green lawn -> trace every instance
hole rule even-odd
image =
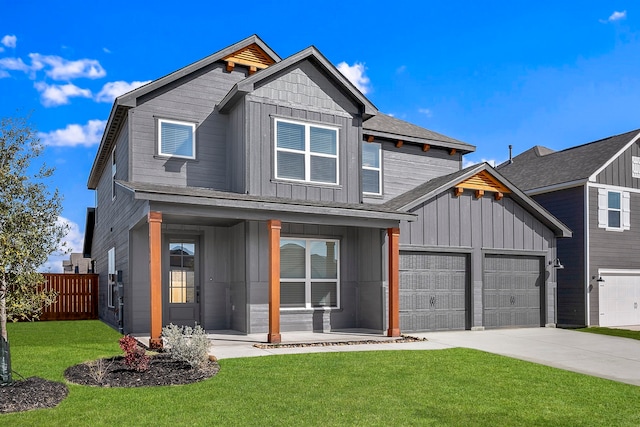
[[[108,389],[71,385],[69,396],[58,408],[25,413],[0,415],[0,425],[12,426],[105,425],[204,426],[335,425],[398,426],[402,425],[573,426],[640,426],[640,387],[577,374],[465,348],[433,351],[392,351],[310,354],[222,360],[220,373],[209,380],[186,386],[128,389]],[[38,375],[55,380],[62,380],[65,367],[87,360],[119,353],[116,332],[96,321],[52,322],[11,324],[9,329],[14,369],[26,376]]]
[[[590,327],[586,328],[575,329],[581,332],[586,332],[598,334],[614,336],[633,339],[640,340],[640,331],[635,331],[631,330],[610,328],[602,327]]]

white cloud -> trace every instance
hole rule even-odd
[[[17,37],[14,35],[5,35],[0,41],[0,43],[6,47],[10,48],[14,48],[16,47]]]
[[[91,98],[92,94],[90,90],[80,88],[70,83],[63,85],[49,85],[43,82],[37,82],[33,85],[41,94],[41,103],[46,107],[68,104],[71,97],[80,97]]]
[[[55,80],[67,80],[77,78],[84,78],[97,79],[105,76],[106,72],[97,60],[90,59],[70,60],[65,59],[59,56],[49,55],[42,55],[38,53],[28,54],[32,61],[31,70],[39,70],[47,67],[45,74]]]
[[[0,79],[10,77],[10,75],[7,71],[1,70],[0,71]]]
[[[102,48],[103,52],[110,54],[111,52],[108,48],[104,47]]]
[[[5,57],[7,58],[0,58],[0,68],[7,70],[14,70],[28,72],[31,68],[26,64],[25,64],[21,58]]]
[[[425,108],[421,108],[417,110],[419,111],[418,112],[427,116],[428,117],[432,117],[432,111],[429,109]]]
[[[480,163],[487,163],[493,167],[494,167],[495,169],[496,165],[500,165],[502,163],[507,160],[500,160],[481,158],[481,159],[478,163],[478,161],[471,160],[467,158],[463,158],[463,168],[466,168],[473,165]]]
[[[66,218],[59,216],[56,222],[57,225],[65,225],[69,228],[67,234],[61,241],[58,250],[49,256],[47,261],[38,269],[42,272],[59,273],[63,273],[62,261],[68,259],[71,252],[83,252],[84,235],[80,230],[80,228],[78,224]]]
[[[65,129],[60,129],[49,132],[40,132],[38,135],[44,145],[57,147],[70,147],[83,146],[88,147],[96,145],[100,142],[106,124],[106,120],[89,120],[86,125],[74,124],[67,125]]]
[[[396,73],[399,74],[401,74],[405,72],[407,68],[406,65],[402,65],[396,69]]]
[[[105,84],[100,92],[96,95],[95,100],[98,102],[105,102],[109,103],[113,102],[115,98],[121,95],[137,88],[150,82],[151,81],[135,81],[131,82],[121,81],[117,81],[111,82]]]
[[[353,84],[364,94],[367,94],[370,90],[370,79],[365,75],[366,69],[365,65],[362,63],[355,63],[350,66],[346,62],[342,62],[337,65],[337,69]]]
[[[600,19],[599,21],[602,23],[614,22],[619,20],[626,19],[627,15],[627,11],[625,10],[620,12],[618,11],[614,11],[606,20]]]

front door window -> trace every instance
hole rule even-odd
[[[172,304],[196,303],[195,262],[195,243],[173,242],[170,245],[169,281],[169,302]]]

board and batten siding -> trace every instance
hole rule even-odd
[[[572,238],[566,239],[557,239],[557,252],[564,269],[558,270],[558,286],[557,295],[558,325],[581,326],[586,325],[585,252],[585,220],[584,185],[571,188],[532,196],[536,201],[566,225],[574,232]]]
[[[630,192],[630,229],[623,231],[609,231],[598,227],[598,188],[594,186],[589,186],[589,277],[598,276],[598,269],[640,269],[640,194],[636,192]],[[597,325],[599,321],[599,287],[597,282],[591,280],[589,298],[590,305],[589,312],[591,325]]]
[[[458,153],[450,155],[448,150],[433,147],[424,153],[422,146],[408,143],[397,149],[394,142],[389,141],[375,140],[374,142],[381,143],[382,153],[382,197],[363,194],[363,202],[368,203],[383,203],[418,186],[423,183],[437,177],[460,171],[462,155]]]
[[[318,201],[359,203],[361,199],[360,192],[360,163],[359,142],[361,138],[361,120],[358,106],[343,94],[341,89],[313,64],[309,61],[304,61],[269,78],[251,93],[245,96],[245,122],[234,121],[234,126],[245,126],[246,190],[248,194],[266,196]],[[325,125],[338,128],[338,184],[304,183],[275,178],[274,168],[275,162],[275,133],[274,122],[275,118]],[[233,133],[243,132],[236,129]]]
[[[640,179],[632,177],[632,157],[640,157],[640,143],[637,142],[633,144],[611,162],[605,169],[596,176],[596,182],[599,184],[605,184],[609,185],[636,189],[640,189]]]
[[[490,193],[478,199],[469,190],[457,198],[452,191],[445,191],[409,211],[419,215],[415,222],[402,221],[400,227],[400,250],[406,250],[440,252],[461,252],[470,254],[470,279],[471,285],[472,327],[479,327],[483,325],[483,272],[484,258],[487,253],[502,253],[515,256],[519,254],[543,256],[548,260],[556,259],[556,239],[552,231],[507,195],[499,201],[495,200]],[[544,300],[547,306],[545,323],[555,323],[555,302],[556,272],[547,266],[548,276],[545,285]]]
[[[216,112],[215,107],[229,91],[234,84],[245,77],[245,72],[238,71],[226,72],[223,64],[215,63],[197,73],[186,76],[169,85],[138,100],[138,105],[130,110],[132,181],[170,185],[202,187],[225,191],[229,189],[232,180],[227,174],[237,165],[229,165],[229,159],[227,135],[229,116]],[[172,158],[157,155],[157,122],[159,118],[196,123],[196,160]]]

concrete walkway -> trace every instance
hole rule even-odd
[[[576,372],[640,386],[640,341],[635,340],[553,328],[526,328],[516,329],[422,333],[412,335],[427,338],[427,341],[404,343],[385,343],[346,345],[333,345],[285,348],[256,348],[253,344],[264,344],[266,339],[266,334],[241,335],[230,331],[209,335],[213,342],[211,353],[219,359],[301,353],[385,350],[434,350],[458,347],[471,348]],[[282,333],[283,344],[381,340],[386,341],[391,340],[378,333],[365,333],[360,330],[326,333]]]

